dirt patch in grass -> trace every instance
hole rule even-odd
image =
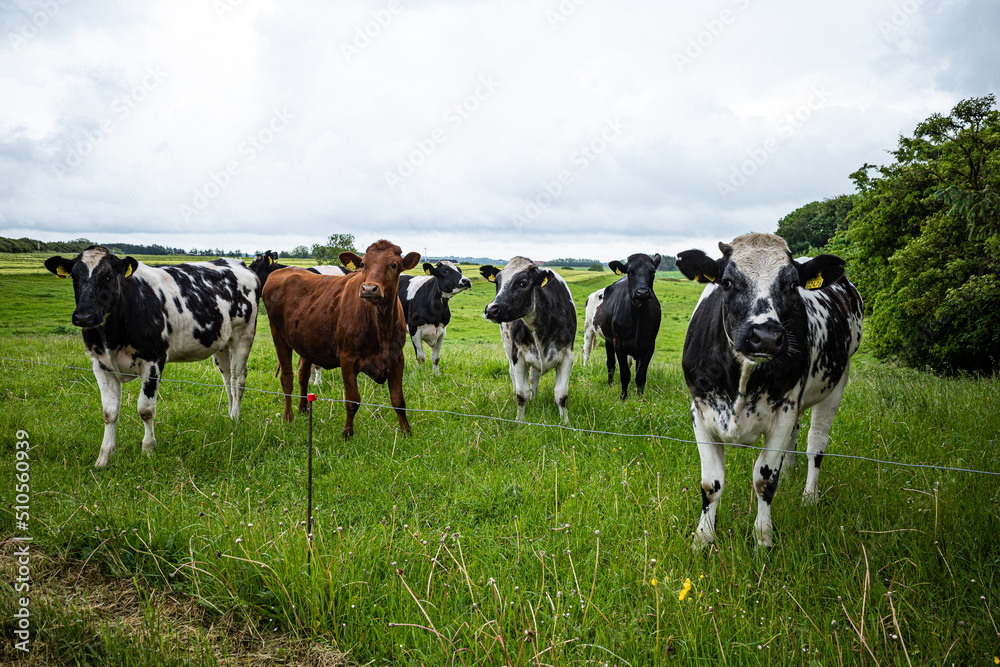
[[[276,665],[303,667],[351,665],[345,654],[325,644],[288,635],[272,635],[230,614],[220,615],[189,595],[152,586],[141,578],[105,576],[98,565],[52,556],[29,542],[30,591],[15,591],[19,565],[16,553],[24,544],[7,539],[0,544],[0,595],[4,641],[0,645],[0,663],[30,666],[73,665],[245,665],[253,667]],[[29,597],[30,635],[27,654],[14,646],[14,613],[20,608],[19,599]]]

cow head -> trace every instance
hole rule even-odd
[[[490,265],[481,267],[480,271],[485,278],[496,284],[497,292],[495,299],[485,307],[484,318],[497,323],[509,322],[532,315],[535,305],[535,289],[545,286],[550,280],[551,270],[541,269],[529,259],[522,257],[514,257],[501,271]]]
[[[634,306],[639,307],[645,306],[653,295],[653,284],[656,270],[662,259],[658,253],[652,257],[641,253],[629,255],[626,263],[615,261],[609,262],[609,267],[618,275],[627,275],[627,296]]]
[[[787,326],[801,299],[801,290],[823,289],[835,283],[844,273],[844,260],[834,255],[822,255],[802,263],[793,260],[787,245],[781,237],[771,234],[748,234],[736,238],[731,244],[718,243],[723,255],[722,259],[712,260],[701,250],[687,250],[678,254],[677,268],[688,278],[699,282],[714,283],[721,289],[723,324],[733,350],[741,360],[752,362],[765,361],[781,355],[793,341],[789,341]]]
[[[423,269],[426,274],[437,278],[439,287],[441,289],[443,297],[447,299],[467,289],[471,289],[471,283],[469,279],[463,276],[460,268],[450,261],[441,261],[435,266],[429,263],[423,263]]]
[[[352,252],[341,252],[339,258],[350,273],[360,271],[361,275],[360,297],[371,303],[376,304],[390,303],[397,299],[399,276],[402,271],[411,269],[419,263],[420,253],[410,252],[404,257],[400,248],[386,240],[380,240],[368,247],[363,258]]]
[[[60,278],[72,277],[73,282],[76,306],[72,316],[72,323],[82,328],[92,328],[102,325],[120,297],[123,280],[129,279],[138,266],[138,261],[131,257],[120,259],[101,246],[90,246],[76,257],[68,260],[60,256],[49,257],[44,264],[46,268]]]
[[[263,285],[271,271],[271,267],[278,260],[278,253],[269,250],[262,254],[258,252],[248,268],[257,275]]]

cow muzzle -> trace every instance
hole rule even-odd
[[[651,290],[645,287],[635,288],[632,294],[632,301],[638,305],[643,305],[647,304],[651,296]]]
[[[501,323],[501,309],[495,302],[487,305],[484,312],[484,317],[488,320],[497,323]]]
[[[767,322],[753,325],[746,339],[744,347],[744,353],[751,357],[764,358],[770,358],[780,354],[783,349],[785,341],[785,335],[784,328],[776,322]]]
[[[101,325],[104,319],[101,313],[93,311],[85,311],[75,310],[72,315],[72,324],[82,328],[92,328]]]
[[[360,294],[361,298],[367,301],[380,301],[383,297],[383,291],[380,285],[372,283],[364,283],[361,287]]]

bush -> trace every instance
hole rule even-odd
[[[604,271],[604,269],[603,264],[599,263],[592,263],[588,270],[591,271],[599,272]]]

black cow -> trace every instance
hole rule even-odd
[[[423,263],[424,276],[401,275],[399,279],[399,298],[402,304],[409,334],[419,363],[427,361],[423,346],[425,342],[431,347],[432,366],[435,376],[440,374],[439,362],[441,349],[451,316],[449,302],[451,297],[471,287],[471,281],[463,275],[460,268],[447,260],[435,264]]]
[[[629,365],[632,359],[636,360],[636,385],[640,394],[644,391],[648,366],[655,350],[655,341],[661,322],[660,304],[653,291],[655,273],[661,259],[659,253],[651,257],[640,253],[631,255],[625,264],[614,260],[608,265],[616,274],[625,276],[611,285],[588,295],[585,308],[584,342],[583,359],[586,364],[598,337],[606,341],[608,384],[612,383],[617,359],[621,376],[621,398],[625,400],[631,376]]]
[[[763,434],[764,446],[754,466],[753,487],[758,498],[755,537],[760,546],[772,545],[771,505],[784,463],[793,464],[800,417],[807,408],[812,408],[807,450],[808,470],[802,502],[813,503],[818,499],[818,474],[832,422],[847,383],[850,360],[861,342],[863,305],[857,290],[844,276],[844,260],[827,254],[802,262],[794,261],[784,240],[774,234],[748,234],[737,238],[731,244],[719,243],[722,259],[712,259],[699,249],[680,252],[677,266],[687,278],[708,284],[689,322],[681,364],[692,401],[693,425],[700,453],[703,510],[695,539],[695,548],[714,542],[716,516],[724,484],[724,443],[754,444]]]
[[[518,405],[517,420],[524,421],[526,401],[536,396],[540,375],[555,368],[555,398],[563,423],[569,422],[567,406],[569,380],[573,362],[573,346],[577,325],[576,309],[570,290],[561,276],[549,269],[542,269],[525,257],[515,257],[501,270],[491,265],[482,266],[479,271],[488,280],[496,284],[497,293],[495,299],[485,307],[484,317],[489,320],[500,324],[501,337],[509,362],[509,369]]]
[[[71,322],[81,328],[102,398],[105,433],[95,468],[104,467],[115,450],[116,425],[120,407],[121,383],[141,377],[142,389],[136,406],[146,428],[141,447],[150,456],[156,447],[153,425],[158,387],[166,361],[198,361],[212,356],[224,379],[231,418],[238,419],[246,379],[247,361],[254,338],[261,282],[240,260],[226,259],[153,268],[130,257],[118,258],[102,246],[90,246],[74,259],[53,256],[45,261],[45,267],[60,278],[72,277],[76,303]]]

